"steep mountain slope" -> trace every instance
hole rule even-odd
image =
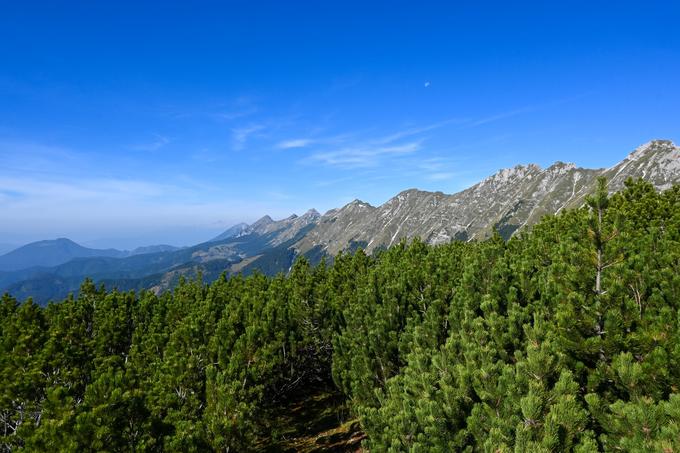
[[[622,188],[625,180],[630,177],[647,179],[661,191],[680,181],[680,149],[670,141],[656,140],[639,147],[620,163],[608,169],[584,169],[568,163],[558,162],[545,169],[533,164],[504,169],[462,192],[450,195],[439,192],[426,192],[413,189],[402,192],[377,208],[356,200],[342,208],[330,211],[320,218],[317,226],[295,245],[297,251],[304,254],[314,250],[333,255],[356,244],[361,244],[370,252],[378,248],[389,246],[404,238],[420,237],[433,244],[455,240],[467,240],[487,237],[496,227],[506,239],[523,227],[533,225],[544,215],[582,204],[586,195],[591,192],[598,176],[605,175],[610,181],[610,190],[616,191]]]
[[[285,219],[278,221],[273,221],[269,216],[265,216],[249,227],[247,231],[252,234],[256,234],[270,237],[270,245],[275,246],[279,245],[289,240],[295,236],[304,228],[311,224],[316,224],[321,215],[315,209],[311,209],[302,216],[298,216],[294,214]]]
[[[670,140],[654,140],[639,147],[627,156],[625,160],[603,172],[610,181],[610,190],[617,191],[621,189],[625,180],[629,177],[639,177],[649,181],[660,190],[664,190],[677,183],[680,175],[680,147],[675,146]]]
[[[13,271],[27,268],[35,266],[43,266],[47,267],[54,266],[67,262],[75,258],[92,257],[98,256],[105,257],[122,257],[126,253],[113,249],[109,249],[103,250],[86,248],[66,238],[60,238],[55,240],[46,240],[31,243],[14,250],[4,255],[0,256],[0,271]]]
[[[210,242],[217,242],[229,239],[234,237],[238,237],[248,232],[249,225],[245,223],[239,223],[229,228],[225,231],[219,235],[209,241]]]

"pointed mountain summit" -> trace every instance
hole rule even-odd
[[[316,209],[312,208],[313,209],[309,209],[301,218],[312,219],[317,219],[322,216],[321,215]]]
[[[265,215],[252,224],[248,228],[250,232],[255,232],[259,233],[265,231],[268,227],[274,223],[274,221],[269,215]]]
[[[257,221],[250,225],[250,227],[254,229],[260,227],[268,225],[275,222],[274,221],[269,215],[264,215],[264,216],[257,220]]]
[[[623,186],[623,182],[629,177],[640,177],[649,181],[662,191],[669,188],[673,183],[677,183],[680,172],[680,149],[671,140],[653,140],[637,148],[632,152],[620,163],[606,170],[604,174],[610,181],[610,190],[620,190]]]
[[[232,226],[219,235],[209,241],[210,242],[216,242],[232,238],[242,236],[240,235],[246,234],[249,229],[249,225],[245,223],[239,223]]]

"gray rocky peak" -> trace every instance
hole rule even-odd
[[[306,218],[318,218],[321,216],[319,212],[316,209],[312,208],[313,209],[310,209],[301,217]]]
[[[611,190],[620,190],[628,177],[641,177],[650,181],[660,190],[680,181],[680,150],[669,140],[654,140],[638,148],[620,163],[608,169],[581,169],[574,164],[558,161],[546,169],[534,164],[522,165],[500,170],[477,184],[461,192],[449,195],[441,193],[409,189],[401,192],[376,208],[356,199],[342,208],[328,211],[313,228],[294,246],[301,254],[316,247],[322,247],[326,253],[334,254],[356,243],[370,252],[377,248],[391,245],[402,239],[418,236],[431,243],[447,242],[453,239],[466,240],[488,237],[496,228],[505,237],[509,237],[521,229],[535,224],[544,215],[559,212],[563,209],[582,205],[586,195],[592,191],[597,177],[603,175],[609,179]]]

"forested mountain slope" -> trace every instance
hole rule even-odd
[[[317,404],[319,391],[341,390],[345,401],[336,424],[353,427],[355,416],[370,451],[680,451],[680,190],[678,185],[659,193],[651,183],[630,181],[624,190],[610,197],[603,179],[582,208],[565,208],[505,242],[498,234],[486,240],[429,245],[421,241],[400,242],[375,254],[339,254],[331,265],[310,266],[304,259],[298,260],[287,275],[221,278],[210,284],[184,280],[168,294],[105,291],[86,281],[78,296],[44,308],[3,296],[0,306],[0,445],[3,450],[51,451],[78,450],[141,451],[280,451],[291,444],[289,423],[294,424],[299,401]],[[318,450],[331,443],[331,437],[318,438]]]

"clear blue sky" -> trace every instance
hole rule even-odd
[[[66,236],[86,244],[125,247],[155,242],[187,244],[202,240],[238,221],[252,221],[265,214],[282,217],[314,207],[322,211],[359,198],[378,205],[407,187],[455,192],[504,167],[533,162],[546,166],[558,159],[589,167],[611,166],[638,145],[654,138],[680,139],[680,13],[678,2],[372,2],[332,1],[126,2],[25,2],[2,1],[0,21],[0,244]]]

